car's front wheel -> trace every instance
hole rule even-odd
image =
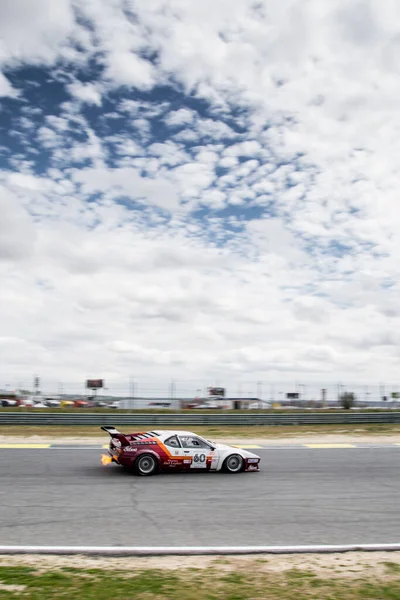
[[[139,475],[144,476],[149,476],[155,474],[158,468],[158,464],[157,460],[153,455],[149,454],[145,454],[138,457],[134,464],[134,472]]]
[[[233,454],[229,456],[228,456],[224,462],[223,469],[225,472],[232,473],[237,473],[241,471],[242,471],[244,464],[244,459],[238,454]]]

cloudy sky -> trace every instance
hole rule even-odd
[[[400,67],[400,3],[396,0],[331,0],[201,0],[15,0],[0,5],[0,385],[38,373],[45,379],[79,381],[91,376],[116,382],[132,375],[146,379],[199,379],[221,384],[238,380],[359,381],[397,380],[400,361],[399,257]]]

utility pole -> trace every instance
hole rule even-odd
[[[261,400],[262,392],[262,383],[263,382],[259,381],[257,383],[257,396],[258,400]]]
[[[172,403],[175,397],[175,382],[172,380],[170,384],[170,391],[169,395]]]
[[[134,408],[134,404],[135,388],[135,383],[133,377],[131,377],[130,380],[130,395],[132,402],[132,408]]]

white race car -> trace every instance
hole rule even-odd
[[[228,473],[238,473],[244,471],[259,471],[260,457],[249,451],[222,444],[211,442],[189,431],[161,430],[124,434],[111,426],[105,426],[100,428],[107,432],[111,437],[109,448],[109,455],[102,455],[102,463],[105,465],[113,462],[128,468],[139,475],[146,476],[152,475],[160,471],[186,471],[194,469],[208,471],[224,471]]]

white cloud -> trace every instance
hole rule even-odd
[[[236,137],[237,134],[227,125],[221,121],[210,119],[198,119],[197,124],[197,131],[203,136],[211,136],[214,140],[229,139]]]
[[[12,86],[8,79],[4,76],[4,74],[0,72],[0,97],[7,96],[15,96],[15,91]]]
[[[2,2],[0,8],[0,63],[10,66],[26,62],[30,64],[52,64],[58,59],[68,39],[75,27],[72,3],[68,0],[37,0],[33,3],[29,0],[14,0],[10,2]]]
[[[225,168],[235,167],[238,163],[238,159],[234,156],[226,156],[219,161],[219,166]]]
[[[174,142],[170,141],[163,143],[157,143],[151,144],[148,148],[149,154],[158,157],[160,164],[168,166],[175,166],[182,163],[189,161],[190,157],[181,146]]]
[[[199,133],[193,130],[189,129],[182,129],[177,133],[172,136],[173,140],[177,142],[179,142],[191,144],[198,142],[200,137]]]
[[[385,301],[389,314],[379,311],[379,271],[365,279],[365,286],[373,284],[368,307],[357,308],[364,298],[350,278],[329,281],[318,272],[296,238],[279,219],[254,221],[232,247],[222,250],[209,243],[201,227],[194,239],[195,226],[187,234],[178,219],[167,228],[161,223],[153,229],[147,229],[125,208],[108,202],[88,205],[82,202],[62,204],[58,195],[58,210],[45,216],[46,199],[38,200],[38,194],[48,193],[54,201],[55,191],[45,186],[14,178],[12,183],[26,190],[19,198],[7,196],[6,214],[16,214],[4,229],[1,245],[3,259],[22,262],[22,267],[12,272],[2,267],[2,277],[7,273],[7,287],[2,293],[4,310],[0,315],[1,334],[7,340],[8,356],[15,377],[23,377],[28,363],[47,378],[60,377],[78,381],[88,372],[106,374],[115,381],[128,377],[133,360],[143,379],[150,378],[156,365],[158,379],[218,376],[230,380],[244,376],[248,378],[279,378],[282,371],[304,379],[323,373],[326,378],[368,376],[372,357],[381,366],[388,357],[387,346],[396,342],[390,332],[395,330],[400,313]],[[138,181],[130,171],[117,170],[112,178],[108,172],[88,170],[77,174],[87,193],[109,189],[111,185],[131,186],[131,195]],[[35,194],[34,212],[42,211],[41,221],[33,221],[22,207],[26,193]],[[387,359],[386,374],[393,376],[397,368],[393,359]],[[315,296],[310,290],[310,284],[329,296]],[[210,221],[210,235],[217,235],[221,229]],[[345,297],[346,304],[356,302],[353,308],[340,308]],[[218,198],[210,192],[208,202],[218,202]],[[25,302],[27,286],[30,290],[29,302]],[[39,309],[44,302],[47,310]]]
[[[145,90],[151,88],[155,82],[155,76],[154,69],[150,62],[142,59],[138,56],[129,52],[114,52],[109,55],[106,74],[107,78],[117,85],[131,86]]]
[[[11,187],[21,188],[27,190],[35,192],[45,191],[48,187],[48,182],[45,180],[35,176],[27,174],[19,173],[11,173],[8,178],[8,181]]]
[[[209,163],[193,162],[189,162],[179,166],[170,171],[168,177],[178,185],[181,193],[184,198],[196,198],[202,190],[209,187],[212,183],[215,177],[214,170]]]
[[[196,113],[194,111],[184,108],[182,108],[175,111],[170,112],[165,119],[165,122],[170,126],[178,126],[182,125],[191,124],[195,117]]]
[[[49,148],[55,148],[60,145],[61,139],[58,133],[52,129],[48,127],[40,127],[38,131],[38,136],[37,134],[38,139],[44,147]]]
[[[255,157],[261,151],[262,147],[258,141],[254,140],[246,140],[246,141],[232,145],[226,148],[224,152],[224,156],[229,157]]]
[[[35,229],[26,212],[17,199],[8,189],[1,186],[0,191],[0,261],[28,260],[32,251],[35,238]]]
[[[200,200],[201,204],[211,207],[218,210],[224,208],[226,201],[226,193],[215,189],[211,190],[205,190],[201,196],[200,195]]]
[[[79,82],[75,82],[67,86],[67,88],[71,95],[82,102],[88,104],[93,104],[97,106],[101,106],[101,95],[99,91],[95,85],[89,83],[85,84]]]
[[[58,131],[64,132],[68,130],[69,127],[68,120],[65,118],[52,115],[48,115],[47,117],[46,115],[46,120],[52,127]]]
[[[87,132],[88,137],[87,141],[81,144],[76,144],[72,146],[69,157],[73,161],[79,162],[88,159],[92,162],[101,166],[106,155],[106,151],[97,136],[89,129]]]
[[[255,4],[226,0],[185,3],[180,0],[130,1],[15,0],[0,5],[0,66],[8,71],[20,66],[50,65],[74,98],[41,122],[43,108],[25,106],[21,130],[9,128],[14,140],[33,153],[31,134],[39,121],[38,147],[49,152],[51,168],[44,177],[36,177],[29,156],[17,151],[9,159],[15,173],[2,173],[0,236],[1,276],[7,281],[0,326],[10,358],[10,372],[20,375],[33,361],[50,375],[56,368],[74,379],[94,370],[125,378],[135,360],[143,373],[151,375],[156,364],[163,376],[250,373],[253,378],[284,371],[294,377],[321,372],[327,377],[397,377],[398,289],[400,245],[397,229],[400,143],[398,37],[399,3],[361,0],[356,6],[344,0],[322,3],[317,0],[263,0]],[[103,140],[80,114],[91,104],[101,109],[102,95],[117,93],[122,95],[111,115],[125,117],[128,131]],[[131,87],[146,91],[169,82],[190,95],[190,106],[203,99],[211,104],[208,115],[162,101],[156,105],[132,98]],[[226,220],[212,215],[194,220],[190,211],[200,208],[205,212],[226,209],[236,234],[227,242]],[[85,70],[91,58],[104,68],[98,80],[77,83],[75,69]],[[172,140],[153,141],[152,118],[156,116],[171,128]],[[271,202],[275,219],[247,220]],[[0,73],[0,96],[16,95],[9,80]],[[107,167],[107,140],[115,149],[115,168]],[[76,142],[72,134],[77,131],[86,135],[86,142]],[[82,169],[72,168],[73,160],[90,165]],[[218,167],[227,171],[217,178]]]
[[[167,210],[176,210],[178,203],[178,196],[174,185],[172,184],[162,176],[154,179],[145,178],[141,177],[136,169],[132,168],[127,168],[107,169],[103,167],[83,169],[74,172],[73,179],[82,185],[83,192],[87,194],[99,193],[112,194],[112,196],[117,197],[122,195],[128,198],[134,199],[160,207]]]

